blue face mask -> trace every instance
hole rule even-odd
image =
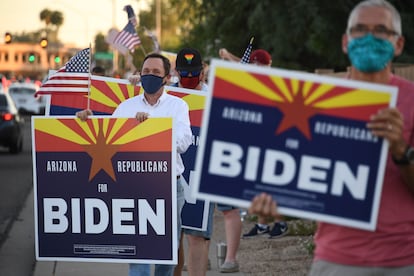
[[[163,77],[156,76],[156,75],[149,74],[147,75],[142,75],[141,77],[141,81],[142,87],[143,87],[145,92],[149,94],[154,94],[166,83],[163,83]]]
[[[372,34],[368,34],[362,37],[353,39],[349,42],[347,47],[348,51],[348,55],[350,59],[353,66],[360,71],[368,73],[381,71],[385,68],[387,64],[391,61],[394,56],[394,48],[391,42],[387,40],[374,37]]]

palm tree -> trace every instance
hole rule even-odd
[[[45,22],[46,28],[45,26],[45,31],[48,39],[52,42],[57,42],[58,40],[58,33],[60,28],[64,21],[64,18],[62,12],[58,11],[52,11],[48,9],[43,9],[40,14],[40,19]],[[51,27],[54,26],[54,28]]]
[[[64,20],[62,12],[58,11],[53,11],[50,17],[51,23],[52,25],[56,26],[56,31],[58,32],[61,25],[63,24]]]
[[[52,12],[48,9],[43,9],[40,14],[40,19],[41,21],[45,21],[46,26],[46,30],[51,22],[51,18]]]

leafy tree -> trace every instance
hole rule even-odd
[[[160,44],[162,50],[175,52],[179,48],[182,37],[182,19],[175,8],[172,4],[175,1],[161,0],[161,39]],[[156,16],[156,1],[152,1],[149,11],[140,11],[138,14],[140,23],[137,29],[137,32],[141,40],[141,47],[135,51],[133,55],[133,62],[138,69],[144,58],[145,54],[154,51],[154,44],[150,34],[155,36],[156,22],[155,20]]]
[[[59,11],[53,11],[50,17],[51,23],[53,25],[56,27],[56,31],[58,32],[60,28],[64,21],[63,14]]]
[[[237,55],[242,55],[251,37],[255,36],[254,48],[262,48],[268,50],[272,55],[273,65],[277,67],[300,70],[313,71],[317,68],[332,68],[336,70],[344,70],[349,63],[347,57],[342,53],[341,44],[342,35],[345,33],[348,15],[351,10],[360,0],[342,0],[333,2],[329,0],[310,1],[306,0],[263,0],[259,1],[251,0],[228,0],[224,1],[216,0],[192,0],[182,1],[174,0],[170,3],[180,12],[180,16],[184,16],[187,7],[191,7],[195,10],[194,15],[188,19],[193,28],[183,33],[181,45],[191,45],[199,49],[205,57],[217,57],[218,49],[224,47]],[[395,60],[399,62],[414,62],[414,5],[413,1],[390,0],[401,13],[403,26],[403,32],[406,39],[406,47],[403,55]]]
[[[40,40],[41,36],[41,32],[39,31],[36,31],[32,32],[25,32],[17,33],[13,34],[13,41],[18,42],[34,43],[38,43]]]
[[[43,9],[40,13],[40,19],[41,21],[45,21],[46,27],[47,29],[48,27],[51,22],[51,16],[52,12],[48,9]]]
[[[40,16],[40,20],[45,22],[45,29],[44,29],[50,42],[58,42],[58,36],[59,30],[61,26],[64,22],[64,18],[62,12],[58,11],[52,11],[48,9],[43,9],[40,13],[39,18]]]
[[[108,52],[109,50],[109,46],[107,42],[105,40],[105,35],[101,34],[103,33],[98,33],[95,37],[95,48],[94,52]]]

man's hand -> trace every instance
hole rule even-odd
[[[90,109],[86,109],[81,111],[76,112],[76,116],[80,119],[82,120],[80,121],[85,121],[87,120],[89,116],[93,115],[93,113]]]
[[[135,85],[140,82],[140,75],[130,75],[128,78],[129,82],[133,85]]]
[[[220,58],[228,60],[230,59],[229,57],[229,53],[226,48],[222,48],[220,49],[219,50],[219,54]]]
[[[248,210],[248,214],[253,214],[264,217],[278,218],[281,216],[280,215],[277,211],[277,204],[270,195],[265,193],[262,193],[254,197]]]
[[[149,115],[148,113],[142,112],[137,112],[135,118],[140,122],[142,122],[146,120],[147,118],[148,120]]]
[[[372,132],[375,136],[381,137],[388,140],[391,154],[398,159],[403,155],[406,149],[407,145],[404,139],[403,134],[403,129],[404,123],[402,114],[395,108],[388,108],[377,111],[377,113],[371,116],[370,121],[367,126]]]

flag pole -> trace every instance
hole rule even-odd
[[[140,48],[142,51],[144,55],[144,58],[147,54],[143,46],[141,45],[143,44],[140,44]]]
[[[91,63],[92,57],[91,59],[92,54],[92,50],[91,43],[89,43],[89,66],[88,73],[89,71],[88,78],[88,89],[87,106],[88,111],[90,108],[90,99],[91,79]]]

